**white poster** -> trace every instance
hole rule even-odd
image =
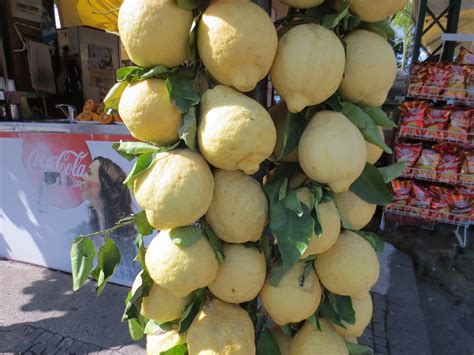
[[[0,133],[0,157],[1,161],[0,178],[0,257],[7,258],[69,272],[70,268],[70,248],[75,237],[111,227],[120,219],[139,210],[123,180],[133,164],[124,159],[111,148],[112,142],[123,140],[130,140],[130,136],[48,133],[9,133]],[[136,254],[134,242],[136,232],[133,227],[123,229],[111,235],[121,252],[122,260],[111,281],[130,286],[139,270],[139,264],[133,260]],[[102,236],[93,238],[97,248],[102,244]]]

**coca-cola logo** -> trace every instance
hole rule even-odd
[[[58,156],[48,155],[43,155],[39,149],[34,149],[29,156],[26,163],[27,169],[31,172],[37,171],[40,172],[55,172],[69,176],[74,178],[78,178],[82,177],[86,174],[88,167],[84,164],[85,158],[89,156],[89,153],[84,151],[78,152],[71,150],[64,150]]]
[[[32,185],[36,191],[41,203],[61,208],[72,208],[80,205],[83,201],[83,197],[81,192],[82,184],[82,178],[87,174],[89,167],[92,162],[92,158],[86,140],[88,136],[70,134],[54,133],[26,133],[22,135],[23,141],[23,163],[30,177]]]

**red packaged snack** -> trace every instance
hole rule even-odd
[[[432,147],[435,151],[441,154],[441,158],[439,163],[437,167],[438,175],[438,179],[444,182],[454,183],[457,181],[460,168],[461,159],[459,154],[460,150],[459,146],[454,144],[448,143],[441,143]]]
[[[427,131],[425,133],[427,136],[439,139],[442,139],[443,133],[437,131],[441,131],[446,129],[448,124],[451,113],[451,110],[448,108],[443,107],[443,108],[430,107],[426,110],[426,114],[424,118],[424,125]]]
[[[431,149],[422,149],[420,156],[417,161],[415,167],[417,169],[416,174],[418,176],[432,179],[436,178],[436,170],[441,158],[441,155],[435,151]]]
[[[421,93],[424,96],[435,96],[442,95],[444,92],[449,80],[452,76],[451,65],[450,63],[431,63],[428,67],[428,73],[425,80]]]
[[[474,151],[466,151],[462,153],[462,158],[461,173],[460,180],[465,183],[472,184],[474,184]]]
[[[451,211],[453,214],[457,214],[465,216],[470,216],[472,212],[471,203],[470,199],[467,195],[463,193],[463,190],[459,189],[455,189],[455,191],[447,196],[447,200],[451,207]]]
[[[413,182],[412,180],[394,180],[391,182],[393,190],[395,194],[393,198],[393,203],[399,205],[406,205],[410,196],[410,194]]]
[[[415,97],[421,93],[421,88],[428,72],[428,69],[426,65],[419,63],[414,63],[410,68],[409,86],[409,90],[408,94]]]
[[[468,133],[470,126],[470,111],[468,110],[456,109],[451,112],[451,119],[450,123],[448,127],[448,138],[458,141],[466,142],[468,137]]]
[[[407,161],[407,168],[413,167],[416,162],[417,161],[422,149],[422,143],[412,144],[405,143],[401,143],[396,145],[395,149],[396,161]]]
[[[428,188],[419,185],[414,182],[412,185],[411,195],[408,201],[408,205],[414,207],[422,209],[417,212],[420,214],[425,215],[429,215],[429,208],[433,199],[430,192]]]
[[[465,85],[466,75],[464,66],[454,65],[450,67],[451,72],[451,76],[447,83],[447,88],[444,95],[446,98],[453,99],[464,99],[466,95],[465,89]]]
[[[437,212],[433,212],[433,217],[436,218],[440,217],[443,214],[449,214],[451,211],[451,209],[447,199],[448,195],[452,193],[452,190],[438,186],[433,185],[429,187],[429,189],[431,194],[433,198],[431,204],[430,209]]]
[[[402,121],[402,125],[400,133],[402,135],[420,135],[422,130],[410,128],[412,127],[419,128],[424,128],[424,118],[429,105],[426,101],[410,101],[403,103],[400,107]]]
[[[462,46],[460,49],[458,56],[456,57],[455,64],[460,65],[474,65],[474,53],[470,51],[466,48]]]

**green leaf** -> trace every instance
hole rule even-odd
[[[329,300],[332,305],[333,309],[337,312],[340,320],[346,323],[351,325],[355,324],[356,319],[354,310],[352,304],[351,298],[348,296],[343,296],[332,293],[327,290],[327,295]]]
[[[307,248],[314,229],[314,223],[310,210],[306,205],[302,204],[303,213],[300,217],[291,210],[286,207],[285,199],[279,201],[270,208],[270,229],[277,240],[283,263],[280,270],[272,274],[269,280],[270,284],[277,285],[284,273],[292,267],[300,258]]]
[[[368,241],[377,253],[378,252],[382,252],[384,249],[384,240],[377,234],[373,232],[359,231],[353,231],[358,234]]]
[[[196,151],[196,135],[197,129],[196,116],[195,107],[191,107],[188,112],[185,113],[183,117],[183,121],[182,125],[178,129],[179,136],[191,150]]]
[[[186,343],[181,343],[183,344],[178,344],[169,349],[165,351],[160,352],[160,355],[187,355],[188,353],[188,348]]]
[[[143,336],[144,335],[144,331],[143,327],[141,323],[138,319],[134,318],[133,319],[129,319],[127,320],[128,324],[129,332],[133,340],[136,341],[140,340]]]
[[[276,180],[274,180],[274,182],[263,187],[264,191],[266,193],[270,206],[270,210],[280,199],[281,191],[283,191],[288,188],[288,179],[286,176],[285,178]]]
[[[391,148],[386,145],[383,138],[381,136],[377,126],[374,123],[371,117],[367,114],[359,107],[351,103],[344,102],[346,103],[342,103],[343,108],[342,113],[360,130],[366,141],[374,144],[381,148],[386,152],[390,154],[392,153]]]
[[[351,32],[357,28],[360,24],[361,20],[360,21],[360,17],[350,14],[347,18],[347,20],[344,24],[344,30],[347,32]]]
[[[255,328],[257,326],[258,320],[258,300],[259,299],[255,298],[254,299],[248,302],[241,304],[241,305],[246,311],[249,315]]]
[[[320,331],[322,330],[320,324],[318,315],[316,313],[312,315],[306,320],[310,323],[315,327],[315,329]]]
[[[201,304],[204,292],[202,291],[205,289],[199,289],[194,291],[192,295],[192,299],[189,305],[185,309],[183,313],[179,322],[178,328],[178,332],[181,334],[185,332],[189,327],[201,308]]]
[[[118,112],[118,108],[121,96],[129,84],[126,82],[117,82],[109,91],[104,99],[104,109],[107,113],[110,109],[114,112]]]
[[[265,257],[267,264],[269,264],[271,257],[271,252],[270,239],[268,233],[264,232],[262,236],[260,241],[261,245],[261,249]]]
[[[191,11],[192,10],[196,9],[201,3],[201,1],[199,0],[177,0],[177,3],[178,7],[182,8],[182,9]]]
[[[177,245],[184,248],[192,246],[202,238],[204,237],[203,233],[199,227],[191,225],[191,226],[178,227],[173,229],[168,233],[173,242]]]
[[[338,26],[341,21],[346,17],[349,15],[349,3],[345,2],[341,10],[336,14],[327,15],[323,18],[322,25],[323,26],[329,29],[333,29]]]
[[[149,223],[147,219],[146,214],[144,210],[141,211],[133,215],[133,219],[136,227],[139,234],[143,235],[143,236],[152,234],[154,230],[154,229]]]
[[[364,345],[362,345],[346,341],[346,345],[349,353],[349,355],[373,355],[374,353],[372,349]]]
[[[173,327],[177,325],[177,322],[173,321],[164,323],[161,323],[155,320],[149,320],[146,324],[144,331],[145,335],[158,335],[163,332],[169,331],[169,330],[173,329]]]
[[[285,201],[285,207],[295,212],[298,217],[302,216],[304,211],[301,203],[297,196],[297,194],[295,190],[291,190],[287,195],[284,201]]]
[[[278,344],[273,335],[270,331],[269,329],[265,329],[260,335],[258,338],[256,352],[257,355],[281,355],[281,353]]]
[[[387,114],[381,109],[377,107],[365,106],[360,108],[365,112],[365,113],[371,117],[373,121],[376,126],[392,128],[398,127],[397,126],[392,120],[388,118]]]
[[[337,94],[333,94],[330,98],[325,101],[325,104],[329,105],[334,111],[341,112],[343,108],[341,99]]]
[[[320,204],[316,203],[311,213],[314,223],[314,233],[317,238],[320,238],[322,235],[323,231],[321,222],[320,218],[319,205]]]
[[[192,64],[196,63],[197,53],[197,41],[196,43],[197,35],[198,25],[202,15],[200,12],[198,15],[194,17],[190,30],[189,35],[188,45],[189,51],[189,59]]]
[[[145,72],[139,76],[139,80],[145,80],[154,77],[158,76],[162,76],[164,74],[168,74],[170,71],[171,70],[166,67],[161,65],[158,65]]]
[[[117,80],[118,82],[122,82],[124,81],[130,83],[137,80],[146,72],[146,69],[136,66],[129,66],[127,67],[123,67],[118,69],[116,73]]]
[[[301,136],[306,126],[306,121],[301,118],[298,114],[287,112],[285,120],[284,134],[283,136],[282,145],[279,156],[278,155],[277,160],[281,160],[290,154],[298,145]]]
[[[145,261],[145,257],[146,249],[144,245],[143,236],[142,234],[138,233],[135,239],[134,244],[136,245],[137,249],[137,254],[134,260],[138,261],[143,269],[146,269]]]
[[[392,202],[392,196],[384,181],[384,178],[377,168],[370,164],[366,163],[365,169],[356,181],[350,186],[350,190],[363,200],[371,204],[381,205],[384,206]]]
[[[139,319],[140,315],[140,311],[142,298],[147,296],[153,284],[153,282],[147,271],[143,270],[140,274],[141,281],[140,286],[135,289],[133,293],[132,290],[130,290],[125,301],[125,308],[124,313],[122,317],[122,321],[125,321],[129,319]]]
[[[95,253],[95,249],[94,242],[90,239],[83,237],[79,237],[74,240],[72,245],[70,254],[71,260],[71,266],[73,281],[73,288],[75,291],[82,287],[85,283],[89,275],[92,271]]]
[[[272,183],[275,183],[286,178],[288,179],[300,171],[299,163],[287,162],[281,162],[276,168],[275,172],[272,179]]]
[[[202,223],[209,242],[215,253],[216,257],[220,263],[223,263],[225,259],[225,255],[223,249],[223,243],[217,236],[210,225],[206,220],[203,220]]]
[[[121,141],[118,143],[113,143],[112,148],[125,158],[129,160],[133,160],[134,158],[143,154],[152,153],[157,153],[166,152],[176,148],[179,145],[179,141],[172,145],[166,146],[158,146],[150,143],[140,142],[125,142]]]
[[[194,87],[194,80],[182,77],[185,75],[170,74],[165,82],[169,97],[172,104],[178,111],[182,113],[186,113],[191,107],[196,105],[200,102],[200,98],[197,92]]]
[[[283,325],[279,326],[279,327],[283,333],[291,337],[294,335],[292,329],[289,324],[287,324]]]
[[[385,183],[388,183],[402,175],[406,168],[408,163],[407,161],[401,161],[385,167],[378,168],[379,171],[383,177]]]
[[[336,325],[338,325],[345,328],[345,327],[340,318],[338,314],[329,301],[327,297],[326,297],[320,305],[318,309],[318,313],[324,318]]]
[[[313,261],[311,260],[305,263],[303,274],[299,277],[299,286],[302,287],[304,286],[305,281],[313,269]]]
[[[359,26],[359,29],[364,29],[375,33],[381,36],[386,40],[391,40],[395,36],[395,32],[390,25],[387,20],[382,20],[384,21],[376,22],[364,22],[362,21]]]
[[[113,274],[121,259],[121,254],[113,239],[109,238],[105,238],[105,243],[99,248],[98,255],[98,263],[93,273],[94,277],[98,284],[96,289],[97,295],[100,295],[103,291],[108,280]]]
[[[151,167],[154,161],[154,153],[147,153],[140,155],[134,165],[131,171],[127,177],[124,182],[129,188],[132,188],[135,180],[138,176],[147,170]]]

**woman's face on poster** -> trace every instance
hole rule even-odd
[[[99,171],[100,161],[96,160],[92,162],[86,175],[83,179],[82,190],[81,189],[82,198],[91,201],[93,201],[99,198],[101,186],[100,181],[99,175]]]

